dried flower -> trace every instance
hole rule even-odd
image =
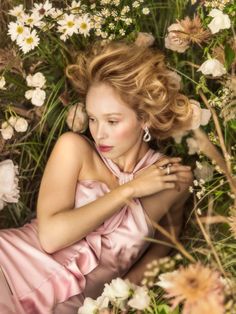
[[[74,132],[78,132],[82,133],[87,129],[88,123],[88,117],[83,104],[81,102],[70,107],[68,112],[66,122],[69,128]]]
[[[198,180],[202,179],[202,180],[206,181],[206,182],[211,180],[213,176],[214,169],[208,162],[204,161],[201,164],[201,168],[197,167],[195,168],[194,173],[194,174]]]
[[[189,41],[185,36],[183,27],[178,23],[174,23],[168,27],[168,34],[165,38],[165,47],[174,51],[181,53],[185,52],[189,47]]]
[[[174,308],[180,303],[184,302],[183,314],[206,314],[210,313],[219,314],[224,314],[223,302],[224,298],[223,293],[223,286],[221,282],[219,273],[198,263],[196,264],[192,264],[186,268],[181,267],[179,270],[163,274],[159,276],[160,281],[156,283],[163,288],[167,293],[166,297],[171,299],[172,306]]]
[[[138,35],[135,41],[135,44],[140,47],[147,47],[152,46],[155,40],[155,39],[152,34],[143,32],[138,32]]]
[[[0,163],[0,211],[4,206],[6,202],[11,203],[17,203],[19,198],[18,178],[17,177],[18,171],[18,167],[14,165],[12,160],[11,159],[7,159],[1,162]]]

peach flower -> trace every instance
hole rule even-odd
[[[66,122],[69,128],[74,132],[78,132],[82,133],[87,129],[88,123],[88,117],[83,104],[81,102],[70,107],[68,112]]]
[[[152,34],[143,32],[139,32],[137,37],[135,41],[135,44],[140,47],[147,47],[152,46],[155,40],[155,39]]]

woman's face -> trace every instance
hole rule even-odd
[[[143,133],[142,125],[140,121],[138,121],[135,111],[128,107],[120,98],[118,93],[111,87],[105,84],[90,86],[86,99],[86,110],[89,117],[89,128],[92,136],[95,142],[102,154],[109,158],[116,158],[127,153],[129,150],[141,141]],[[107,149],[99,146],[110,146]]]

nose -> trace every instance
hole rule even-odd
[[[103,139],[107,137],[107,134],[104,124],[98,124],[97,127],[96,132],[96,136],[97,140],[99,140]]]

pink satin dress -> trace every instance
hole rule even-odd
[[[53,254],[47,254],[42,248],[38,239],[37,220],[33,220],[22,227],[0,230],[0,266],[5,278],[5,285],[0,280],[0,314],[44,314],[48,313],[61,314],[70,314],[77,313],[79,307],[83,304],[84,298],[88,296],[95,298],[101,294],[105,283],[117,277],[122,277],[147,249],[150,243],[143,238],[147,236],[151,238],[154,234],[154,229],[140,201],[136,198],[128,205],[123,206],[120,210],[107,220],[98,228],[76,243]],[[103,182],[92,180],[83,180],[78,182],[75,199],[75,208],[80,207],[99,198],[110,191],[107,185]],[[120,185],[133,179],[134,174],[156,162],[162,155],[150,148],[131,173],[123,173],[112,160],[100,155],[107,167],[117,176]],[[7,292],[6,283],[9,287],[12,293]]]

